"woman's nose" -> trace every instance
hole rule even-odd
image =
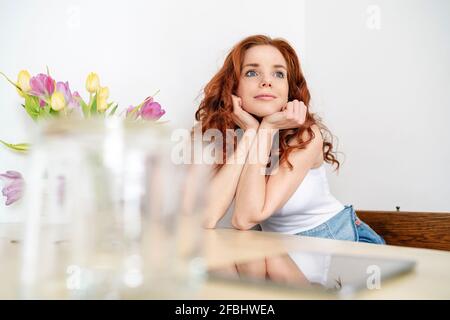
[[[260,84],[261,87],[271,87],[272,85],[270,81],[266,79],[263,79]]]

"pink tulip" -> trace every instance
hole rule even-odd
[[[161,105],[157,102],[156,102],[151,101],[154,99],[149,99],[149,100],[145,102],[140,111],[140,114],[143,119],[148,120],[157,120],[162,116],[165,114],[165,110],[161,108]]]
[[[29,93],[30,94],[38,97],[42,97],[46,98],[50,97],[53,93],[55,89],[55,81],[49,76],[41,73],[36,76],[31,78],[30,80],[30,84],[31,90]]]
[[[0,175],[1,180],[5,181],[5,185],[2,190],[2,194],[7,198],[6,203],[7,206],[15,202],[21,198],[23,194],[23,190],[25,184],[21,174],[15,171],[8,171],[5,173]]]

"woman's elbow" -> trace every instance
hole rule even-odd
[[[233,227],[236,229],[244,231],[249,230],[255,225],[241,218],[236,217],[236,215],[234,215],[231,222]]]
[[[202,224],[202,227],[205,229],[215,229],[217,224],[217,221],[212,219],[205,219]]]

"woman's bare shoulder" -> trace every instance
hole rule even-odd
[[[323,139],[321,131],[319,125],[313,124],[311,128],[314,134],[314,136],[307,146],[307,149],[312,151],[317,154],[317,159],[314,163],[312,168],[316,168],[321,166],[324,160],[323,157]],[[310,136],[306,129],[302,134],[302,140],[305,141],[310,139]],[[293,136],[288,143],[290,145],[294,145],[298,144],[297,138]],[[298,150],[294,150],[292,155],[298,152],[305,152],[305,149]]]
[[[322,145],[323,141],[323,139],[321,131],[319,126],[315,124],[310,127],[314,134],[314,138],[310,141],[318,145]],[[295,145],[299,143],[299,142],[296,136],[294,136],[288,141],[288,145]],[[302,133],[302,140],[305,141],[310,139],[310,135],[308,131],[304,130]]]

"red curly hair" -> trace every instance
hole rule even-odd
[[[238,86],[245,53],[251,47],[259,45],[271,45],[280,51],[287,63],[287,75],[289,87],[288,102],[296,99],[303,102],[307,107],[305,123],[299,128],[284,130],[279,131],[279,145],[280,163],[287,162],[290,169],[294,168],[287,158],[292,151],[305,148],[315,136],[311,126],[315,124],[320,127],[323,137],[323,149],[324,161],[336,166],[336,170],[341,166],[333,151],[332,136],[329,130],[324,126],[319,117],[309,111],[310,95],[306,81],[301,70],[299,59],[295,51],[287,41],[281,38],[273,39],[264,35],[253,35],[244,39],[234,46],[226,58],[222,67],[204,88],[204,96],[195,115],[195,119],[201,122],[202,133],[209,129],[218,129],[226,138],[226,129],[236,130],[238,127],[232,119],[233,107],[231,95],[235,93]],[[228,157],[226,144],[223,144],[223,163],[215,165],[217,170],[221,168]],[[238,143],[235,138],[231,143],[234,151]],[[307,139],[302,138],[305,131],[307,132]],[[295,143],[287,144],[294,138]]]

